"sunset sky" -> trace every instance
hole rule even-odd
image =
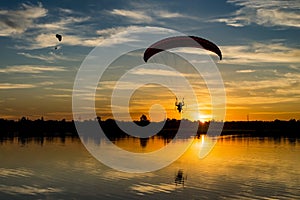
[[[76,74],[82,62],[94,47],[112,35],[137,27],[151,26],[172,29],[188,35],[195,35],[211,40],[219,46],[223,54],[223,60],[219,61],[213,54],[212,58],[219,70],[224,82],[226,94],[226,120],[247,120],[248,115],[250,120],[300,119],[300,1],[296,0],[286,1],[235,0],[201,1],[144,1],[113,1],[0,1],[0,118],[18,119],[24,116],[34,119],[42,117],[46,119],[72,119],[72,91]],[[131,110],[133,119],[137,119],[143,113],[147,112],[153,103],[160,103],[167,106],[168,118],[179,117],[174,108],[174,99],[171,93],[165,88],[148,85],[134,94]],[[193,120],[209,120],[210,99],[205,86],[196,92],[200,104],[195,108],[186,101],[188,109],[198,110],[199,115],[187,117]],[[102,118],[110,117],[110,111],[109,99],[104,98],[100,88],[96,104],[97,110]],[[162,70],[148,70],[134,72],[151,75],[155,75]],[[63,41],[59,43],[55,37],[56,33],[63,34]],[[110,80],[108,75],[104,81],[109,88]]]

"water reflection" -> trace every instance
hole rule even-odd
[[[78,138],[66,137],[62,140],[58,137],[46,138],[11,138],[3,139],[0,146],[0,199],[80,199],[84,198],[95,199],[141,199],[163,199],[218,199],[222,198],[233,199],[300,199],[299,181],[300,177],[300,143],[299,139],[283,138],[279,139],[269,138],[255,138],[235,136],[228,136],[220,137],[215,147],[208,156],[203,159],[199,159],[198,154],[207,141],[204,135],[195,139],[192,145],[184,155],[167,167],[154,172],[137,174],[120,172],[112,169],[100,163],[89,154]],[[165,139],[157,137],[145,140],[129,138],[120,138],[113,142],[126,150],[138,152],[152,151],[165,145]]]
[[[63,190],[59,188],[52,188],[50,187],[46,188],[42,188],[25,185],[19,186],[12,186],[0,185],[0,191],[9,195],[27,195],[34,196],[44,194],[55,193],[59,193],[63,192]]]
[[[184,174],[183,169],[179,169],[175,177],[175,182],[176,186],[179,184],[183,186],[184,186],[184,182],[187,180],[187,176],[185,175],[184,177]]]
[[[11,177],[29,177],[33,175],[33,172],[31,170],[22,168],[10,169],[4,168],[0,168],[0,177],[6,177],[4,178]]]
[[[175,185],[163,183],[158,184],[140,183],[141,184],[136,184],[132,186],[131,187],[132,190],[136,192],[137,195],[143,195],[147,194],[148,195],[152,195],[156,193],[170,193],[176,189],[174,186]]]
[[[38,144],[42,146],[43,146],[45,142],[48,143],[59,143],[64,144],[66,141],[66,137],[69,141],[70,139],[73,141],[78,140],[78,137],[76,136],[72,136],[65,137],[67,136],[55,137],[48,136],[46,137],[41,136],[39,137],[0,137],[0,145],[6,143],[17,143],[21,145],[21,146],[25,146],[27,144],[32,144],[30,143]]]

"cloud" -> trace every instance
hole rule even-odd
[[[112,9],[114,10],[110,11],[111,14],[116,15],[123,17],[125,17],[131,20],[132,22],[137,23],[149,23],[153,21],[152,17],[148,16],[146,12],[142,11],[134,11],[122,9]]]
[[[50,81],[44,81],[46,82],[41,82],[33,84],[13,83],[0,83],[0,90],[13,89],[26,89],[31,88],[42,87],[47,86],[55,84],[54,83]]]
[[[107,37],[113,34],[118,33],[127,29],[134,28],[134,26],[109,28],[100,30],[94,30],[91,26],[87,27],[87,22],[93,22],[94,18],[87,16],[82,13],[73,11],[69,9],[59,8],[56,18],[52,18],[51,13],[40,4],[34,6],[32,5],[22,4],[21,9],[17,10],[1,10],[0,13],[1,18],[0,21],[0,36],[8,36],[10,37],[18,34],[18,40],[14,40],[16,44],[13,46],[18,49],[25,49],[29,50],[47,48],[53,48],[59,45],[74,46],[95,47]],[[119,9],[114,9],[105,13],[112,15],[121,17],[128,20],[132,23],[154,23],[156,19],[166,18],[169,19],[186,17],[185,15],[175,12],[170,12],[166,10],[157,9],[154,11],[142,9],[133,10]],[[54,59],[53,56],[49,58],[39,55],[30,55],[26,53],[21,53],[21,55],[46,61],[51,63]],[[57,33],[63,34],[63,38],[62,42],[58,42],[54,35]],[[19,23],[17,27],[8,26],[8,21],[15,21]],[[128,41],[126,37],[119,41]],[[45,20],[41,20],[39,19],[46,16]],[[88,30],[88,32],[82,32],[82,30]],[[35,11],[35,15],[31,13]]]
[[[252,73],[256,71],[257,70],[246,69],[244,70],[237,70],[236,73]]]
[[[51,66],[33,65],[15,65],[13,66],[9,66],[5,68],[1,69],[0,68],[0,73],[28,73],[37,74],[45,72],[60,72],[65,71],[67,70],[63,67],[59,66]]]
[[[58,54],[51,52],[50,52],[47,54],[46,55],[40,54],[37,55],[23,52],[21,52],[17,54],[22,55],[28,58],[31,58],[40,60],[45,61],[51,63],[52,63],[57,60],[72,61],[79,61],[79,59],[77,58],[72,58],[68,57]],[[1,69],[0,71],[1,73]]]
[[[46,81],[38,83],[37,82],[36,86],[47,86],[52,85],[55,83],[50,81],[49,81]]]
[[[273,97],[255,96],[251,95],[253,96],[244,96],[236,97],[228,96],[227,98],[227,102],[231,102],[234,105],[241,106],[245,106],[249,108],[252,106],[259,105],[261,105],[265,107],[268,106],[274,108],[274,104],[281,104],[283,105],[287,103],[293,103],[291,102],[297,103],[299,99],[299,97],[295,98],[296,97],[288,97],[290,98],[285,97],[281,97],[277,96]],[[258,106],[257,109],[259,110]]]
[[[164,69],[151,69],[143,68],[139,68],[131,72],[131,74],[140,75],[145,75],[158,76],[175,77],[198,77],[198,75],[196,74],[184,74],[177,71],[173,71]]]
[[[281,43],[253,43],[248,45],[226,46],[220,46],[224,56],[222,63],[227,64],[241,64],[258,63],[256,64],[263,63],[300,63],[300,49],[296,48],[288,47]]]
[[[22,4],[20,8],[17,10],[0,10],[0,36],[10,36],[19,35],[25,32],[27,29],[32,28],[35,26],[35,21],[38,19],[46,16],[48,11],[44,8],[43,7],[41,3],[37,5]]]
[[[46,96],[52,97],[59,98],[70,98],[73,96],[70,94],[51,94]]]
[[[28,88],[32,88],[36,87],[35,85],[31,84],[21,84],[5,83],[0,83],[0,90],[5,89],[21,89]]]
[[[170,12],[166,10],[155,10],[153,11],[155,15],[161,18],[176,18],[189,17],[180,13],[174,12]]]
[[[57,46],[58,43],[55,37],[55,34],[48,34],[42,33],[33,38],[30,38],[33,40],[28,41],[27,44],[20,46],[16,46],[17,49],[30,49],[28,50],[45,48]],[[84,37],[81,35],[70,35],[67,34],[63,35],[63,41],[59,44],[64,45],[77,46],[94,47],[98,45],[102,40],[103,42],[103,38],[98,36],[96,37]]]
[[[53,61],[53,58],[49,57],[51,56],[39,55],[35,55],[28,53],[26,53],[22,52],[17,54],[22,55],[28,58],[32,58],[42,60],[49,62]],[[1,73],[1,69],[0,71]]]
[[[112,35],[123,31],[126,32],[126,30],[137,28],[135,26],[121,27],[110,28],[99,30],[94,31],[95,36],[85,36],[81,33],[75,30],[71,30],[69,27],[73,26],[75,22],[79,22],[82,21],[79,19],[76,21],[74,17],[72,20],[64,20],[69,22],[69,24],[63,23],[60,25],[55,23],[49,24],[45,24],[43,25],[46,30],[37,32],[36,36],[30,38],[30,40],[24,38],[26,43],[15,47],[18,49],[26,49],[31,50],[36,49],[47,48],[51,47],[52,48],[59,45],[63,46],[67,45],[70,46],[74,46],[95,47],[100,43],[104,41],[104,39]],[[56,26],[65,32],[63,35],[63,39],[59,43],[55,37],[55,32],[51,30],[56,28]],[[124,37],[122,38],[117,38],[123,41],[129,41],[129,39]],[[64,58],[60,57],[55,58],[58,59],[64,60]],[[42,28],[38,24],[37,27]],[[89,18],[85,18],[86,21]],[[22,54],[25,56],[27,55]],[[39,57],[42,59],[44,58]]]
[[[227,2],[235,5],[239,7],[239,9],[226,18],[222,18],[211,20],[217,22],[223,22],[230,26],[239,27],[246,26],[252,24],[256,24],[269,27],[275,26],[288,27],[293,27],[300,28],[300,24],[299,22],[300,18],[300,14],[299,9],[300,9],[300,5],[299,1],[287,0],[264,1],[256,0],[249,1],[247,0],[228,0]]]
[[[57,46],[58,42],[54,34],[59,33],[63,34],[63,44],[74,46],[85,46],[92,47],[97,45],[103,38],[96,37],[96,32],[94,37],[84,37],[82,32],[83,22],[87,22],[91,18],[79,13],[75,14],[72,10],[59,8],[58,16],[50,22],[47,9],[43,8],[43,5],[40,3],[37,5],[22,4],[20,8],[15,10],[0,10],[0,36],[17,37],[21,45],[14,45],[18,49],[36,49]],[[41,17],[47,17],[46,20],[40,21]]]
[[[63,8],[59,8],[59,11],[63,13],[69,14],[73,14],[75,12],[72,10]]]
[[[276,78],[272,78],[270,79],[262,80],[258,80],[248,81],[250,80],[242,81],[227,81],[226,84],[226,89],[233,89],[237,91],[251,91],[274,88],[287,88],[291,86],[291,83],[284,78],[280,78],[274,79]]]
[[[62,18],[58,21],[57,21],[50,23],[43,23],[37,24],[36,23],[35,28],[45,29],[49,32],[50,31],[61,31],[72,30],[73,28],[72,26],[77,23],[85,22],[89,20],[91,18],[89,17],[81,17],[67,16]]]
[[[110,14],[124,17],[128,19],[132,23],[148,23],[146,24],[152,23],[159,22],[159,19],[171,19],[184,18],[195,19],[194,17],[183,14],[176,12],[171,12],[167,10],[157,9],[148,8],[148,9],[143,8],[143,9],[128,10],[122,9],[114,9],[111,11],[109,11]]]
[[[125,27],[119,26],[121,27],[116,27],[103,29],[99,30],[96,31],[97,34],[103,37],[108,37],[115,34],[125,31],[129,29],[133,29],[138,27],[134,26],[131,26]]]
[[[267,76],[263,79],[253,78],[255,79],[239,81],[241,80],[233,80],[225,82],[228,101],[233,105],[246,105],[248,106],[258,104],[266,105],[270,104],[279,103],[292,102],[296,103],[299,102],[300,86],[300,73],[286,73],[284,74],[277,74],[277,76],[270,75],[269,77]]]
[[[149,27],[148,27],[128,26],[126,27],[122,27],[110,28],[96,31],[96,33],[101,35],[103,39],[102,41],[101,42],[101,46],[108,46],[106,47],[113,46],[119,44],[123,44],[129,42],[140,42],[145,40],[141,35],[138,37],[132,35],[133,31],[135,33],[143,33],[146,31],[144,30],[150,29]],[[161,32],[161,29],[156,29],[152,27],[151,28],[151,32],[152,31],[156,31],[159,33],[160,30]],[[108,39],[110,40],[106,40],[103,38],[106,38],[114,34],[118,34],[113,36],[115,37]]]
[[[134,80],[124,81],[117,81],[119,82],[113,81],[101,81],[101,87],[98,87],[97,90],[102,90],[107,89],[111,90],[116,88],[116,83],[118,83],[118,89],[121,90],[129,90],[136,87],[137,84],[139,84],[139,82],[137,82],[133,79]],[[156,88],[161,87],[155,84],[146,84],[142,86],[144,87],[151,88]],[[88,92],[87,94],[89,96],[90,96]],[[83,95],[82,93],[81,95]]]

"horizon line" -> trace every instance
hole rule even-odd
[[[107,118],[104,120],[101,119],[101,117],[99,117],[92,119],[78,120],[70,119],[72,120],[63,118],[59,120],[60,119],[47,119],[45,120],[44,117],[39,118],[31,119],[28,117],[23,116],[23,117],[17,119],[13,119],[5,118],[0,117],[0,120],[11,121],[17,122],[20,121],[24,120],[28,121],[53,121],[76,122],[74,121],[79,122],[98,121],[96,120],[104,122],[110,120],[112,120],[122,122],[140,122],[141,120],[126,121],[124,120],[116,120],[112,118]],[[156,121],[146,120],[146,121],[154,123],[160,123],[166,121],[170,121],[174,120],[178,121],[185,120],[192,122],[206,123],[211,122],[224,122],[222,123],[229,122],[270,122],[281,121],[286,122],[293,121],[300,122],[300,119],[291,118],[287,120],[280,119],[268,120],[226,120],[222,121],[211,119],[213,120],[207,120],[203,121],[199,120],[193,120],[182,118],[183,119],[169,118],[165,119],[167,120],[161,121]]]

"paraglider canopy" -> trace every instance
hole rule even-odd
[[[195,36],[174,36],[176,37],[171,37],[163,39],[153,44],[148,48],[146,50],[144,53],[144,61],[147,62],[149,58],[150,58],[154,55],[162,51],[173,48],[182,47],[189,47],[202,48],[210,51],[213,52],[219,56],[220,60],[222,60],[222,55],[221,51],[218,46],[211,42],[211,41]]]
[[[58,34],[56,34],[56,38],[60,41],[62,41],[62,35]]]

